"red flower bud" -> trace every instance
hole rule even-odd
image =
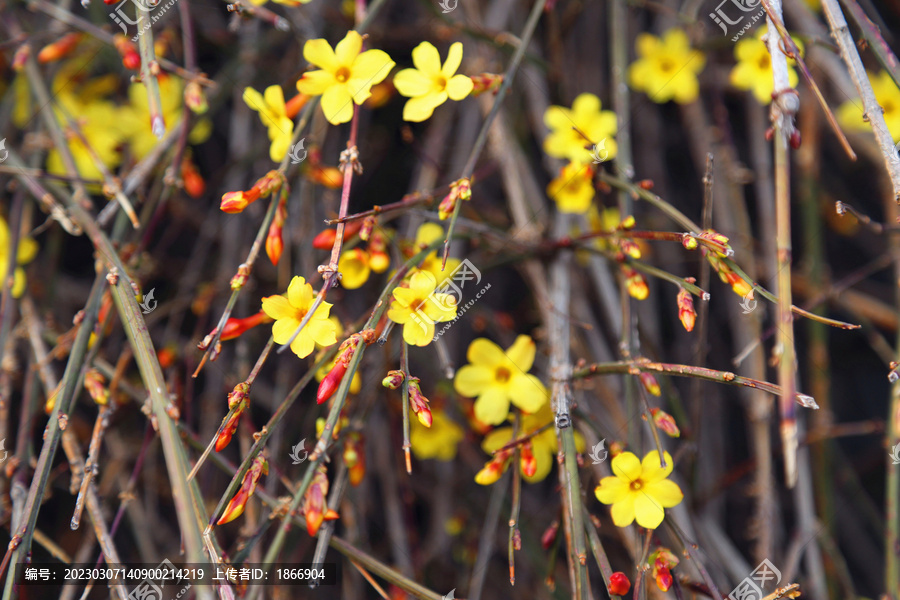
[[[273,265],[277,266],[283,250],[283,227],[287,217],[286,202],[286,197],[282,197],[277,208],[266,237],[266,253]]]
[[[255,491],[258,482],[262,474],[268,474],[268,465],[266,459],[260,455],[255,458],[244,476],[239,490],[231,500],[217,523],[219,525],[230,522],[240,516],[243,512],[247,502]]]
[[[40,64],[45,64],[50,62],[54,62],[69,55],[75,48],[82,38],[82,34],[78,32],[74,32],[65,35],[57,41],[50,44],[41,49],[38,54],[37,59]]]
[[[544,550],[549,550],[556,538],[558,533],[559,527],[559,521],[554,521],[544,532],[541,537],[541,543]]]
[[[326,376],[320,383],[317,393],[317,403],[321,404],[327,401],[337,390],[347,370],[347,365],[339,358]]]
[[[522,473],[526,476],[531,477],[536,473],[537,467],[537,462],[533,452],[533,448],[531,440],[528,440],[522,444],[520,452],[520,464]]]
[[[244,318],[236,318],[232,317],[227,320],[220,338],[221,342],[238,337],[247,331],[261,324],[272,322],[274,320],[262,311],[258,313]]]
[[[677,297],[678,316],[684,327],[689,333],[694,329],[697,314],[694,308],[693,299],[692,295],[685,288],[680,288]]]
[[[205,191],[205,181],[192,161],[186,156],[182,162],[182,168],[181,172],[184,188],[188,195],[193,198],[198,198],[202,196]]]
[[[610,577],[608,589],[611,595],[620,596],[627,594],[631,586],[631,584],[627,576],[622,572],[615,572]]]
[[[390,370],[382,382],[383,386],[389,389],[394,390],[398,389],[402,384],[405,379],[405,374],[399,370]]]

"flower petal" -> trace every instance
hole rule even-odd
[[[266,315],[274,319],[278,320],[290,318],[296,318],[296,310],[284,296],[276,295],[262,298],[262,308]]]
[[[450,294],[438,293],[434,293],[428,297],[422,309],[426,315],[435,322],[445,322],[455,318],[457,311],[456,298]]]
[[[623,499],[613,504],[611,508],[611,514],[614,524],[619,527],[627,527],[635,520],[635,496],[631,493]]]
[[[353,100],[348,89],[345,85],[332,85],[322,94],[321,103],[322,109],[326,118],[331,124],[336,125],[351,121],[353,113]]]
[[[665,515],[663,507],[646,493],[639,493],[634,497],[633,508],[636,521],[642,527],[649,529],[655,529],[660,525]]]
[[[576,124],[580,124],[584,120],[588,120],[600,111],[601,103],[599,99],[596,95],[588,93],[582,93],[573,100],[572,110]]]
[[[403,120],[411,122],[421,122],[426,120],[432,116],[435,108],[447,100],[448,96],[447,92],[430,93],[410,99],[404,106],[403,115]]]
[[[269,109],[279,116],[283,116],[285,113],[285,103],[283,91],[280,85],[273,85],[268,87],[267,87],[264,93],[264,99]]]
[[[536,413],[543,405],[549,401],[549,392],[539,379],[535,375],[520,373],[513,373],[507,385],[507,392],[511,398],[513,404],[522,410],[528,413]]]
[[[334,52],[336,60],[339,66],[345,66],[350,67],[361,52],[362,46],[362,38],[358,32],[350,30],[343,39],[336,46]]]
[[[330,45],[325,39],[313,39],[307,41],[304,45],[303,55],[305,60],[327,71],[334,72],[339,66],[335,54]]]
[[[304,277],[294,276],[288,288],[288,299],[290,303],[294,308],[306,311],[311,307],[313,295],[311,285],[307,284]]]
[[[407,344],[423,347],[428,345],[434,339],[434,323],[419,312],[418,312],[404,324],[403,331],[403,337]]]
[[[636,481],[641,478],[642,470],[641,463],[635,454],[629,452],[623,452],[611,460],[611,469],[614,475],[629,483]]]
[[[398,287],[393,290],[392,294],[395,300],[395,308],[397,307],[408,308],[417,297],[417,293],[413,290],[409,288]]]
[[[506,354],[507,358],[518,368],[527,373],[533,365],[536,351],[536,346],[532,338],[526,335],[519,335],[511,346],[507,349]]]
[[[663,454],[666,464],[665,468],[661,467],[658,451],[655,450],[648,453],[644,458],[641,464],[642,471],[640,477],[645,484],[661,481],[667,477],[672,473],[674,467],[671,455],[665,450]]]
[[[337,83],[333,73],[325,70],[316,70],[304,73],[301,78],[296,84],[297,90],[301,93],[313,96],[321,95],[331,86]]]
[[[287,343],[300,324],[300,321],[294,318],[284,318],[276,320],[273,324],[272,332],[275,343],[280,344]]]
[[[454,389],[463,396],[473,398],[477,397],[494,382],[494,372],[492,368],[483,365],[473,364],[469,364],[464,366],[457,371],[454,381]]]
[[[682,501],[684,496],[682,491],[676,483],[667,479],[647,484],[641,490],[653,498],[657,503],[663,507],[668,508],[676,506]]]
[[[505,362],[505,356],[503,351],[497,344],[486,338],[476,338],[470,345],[467,351],[467,359],[469,363],[476,365],[482,365],[488,367],[495,367]]]
[[[613,504],[622,501],[627,498],[630,493],[630,489],[628,484],[619,478],[614,477],[604,477],[595,489],[595,495],[600,502],[604,504]]]
[[[427,76],[434,76],[441,73],[441,65],[439,52],[434,45],[429,42],[425,41],[412,50],[412,57],[413,63],[417,69]]]
[[[492,430],[486,435],[481,445],[482,449],[487,453],[490,454],[501,448],[512,440],[512,427],[504,427]]]
[[[463,44],[460,42],[455,42],[449,47],[448,56],[441,70],[443,74],[447,79],[452,78],[458,69],[461,63],[463,55]]]
[[[303,330],[308,331],[311,338],[318,344],[326,347],[335,344],[337,341],[335,328],[333,323],[327,319],[313,318]]]
[[[418,271],[413,274],[409,281],[410,287],[409,289],[415,292],[416,296],[420,298],[425,298],[434,292],[437,282],[433,275],[426,271]]]
[[[447,86],[447,91],[451,99],[455,101],[459,101],[467,97],[472,91],[474,87],[473,81],[468,77],[464,75],[456,75],[449,79]]]
[[[408,68],[400,71],[394,76],[393,83],[398,92],[402,95],[408,97],[415,97],[427,94],[431,89],[432,81],[416,69]]]
[[[315,349],[315,343],[313,338],[310,334],[308,327],[305,327],[293,342],[290,347],[293,352],[300,358],[304,358],[310,355]]]
[[[503,389],[495,386],[491,386],[484,390],[474,404],[474,409],[475,417],[483,423],[491,425],[497,425],[503,422],[507,418],[509,411],[509,398]]]

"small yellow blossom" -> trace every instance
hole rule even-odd
[[[457,314],[456,300],[451,294],[436,293],[437,279],[428,271],[417,271],[408,279],[409,287],[394,288],[392,305],[388,312],[388,316],[394,323],[403,324],[403,337],[407,344],[419,346],[427,346],[434,337],[434,323],[452,320]]]
[[[455,74],[461,62],[463,54],[463,45],[459,42],[452,44],[449,50],[448,57],[442,67],[438,50],[430,42],[422,42],[412,52],[412,60],[416,68],[403,69],[395,75],[393,83],[399,93],[410,98],[404,106],[403,119],[412,122],[421,122],[431,117],[435,108],[450,99],[457,101],[462,100],[470,94],[473,88],[473,81],[463,74]]]
[[[557,208],[561,213],[584,213],[588,211],[595,194],[593,182],[593,171],[589,166],[576,162],[571,162],[561,169],[559,176],[550,182],[547,187],[547,195],[556,202]]]
[[[368,253],[364,250],[359,248],[353,248],[342,253],[339,259],[338,268],[341,275],[341,285],[347,289],[357,289],[366,283],[369,277],[371,272]]]
[[[884,119],[894,141],[900,140],[900,90],[891,78],[889,73],[885,70],[876,75],[870,72],[866,72],[876,100],[883,110]],[[837,117],[841,125],[848,129],[863,131],[871,131],[871,125],[863,120],[864,111],[861,100],[856,99],[843,103],[837,111]]]
[[[534,474],[528,475],[523,471],[523,479],[530,483],[541,481],[549,474],[558,449],[556,432],[554,427],[549,427],[530,439],[536,466]],[[523,415],[518,437],[522,438],[554,422],[554,416],[549,403],[545,403],[536,413]],[[485,438],[482,444],[482,448],[486,453],[491,454],[512,441],[513,427],[503,427],[491,431]],[[583,452],[585,448],[585,442],[583,436],[576,430],[575,435],[576,452]]]
[[[461,261],[457,258],[448,258],[446,265],[443,265],[443,253],[439,256],[436,249],[427,255],[419,266],[418,270],[430,272],[434,276],[436,281],[441,282],[449,277],[458,267]],[[443,228],[439,225],[432,222],[421,224],[417,231],[415,241],[415,250],[417,251],[444,237],[445,233]]]
[[[632,88],[646,93],[653,102],[663,103],[673,100],[681,105],[695,101],[699,94],[699,85],[697,76],[705,65],[705,55],[700,51],[691,48],[688,38],[684,31],[674,28],[669,30],[660,38],[647,33],[638,34],[636,41],[636,50],[639,57],[628,69],[628,80]]]
[[[673,472],[673,461],[670,454],[664,450],[666,468],[661,467],[658,452],[654,450],[647,454],[641,462],[632,452],[624,452],[612,459],[611,468],[614,476],[603,478],[594,493],[600,502],[612,505],[611,513],[614,524],[619,527],[626,527],[636,520],[639,526],[648,529],[655,529],[661,524],[665,514],[663,509],[674,507],[682,501],[683,494],[678,485],[666,478]]]
[[[362,37],[352,29],[334,49],[323,39],[308,40],[304,46],[304,58],[321,69],[306,72],[297,83],[298,92],[312,96],[322,96],[321,105],[327,120],[334,125],[350,121],[353,114],[353,103],[360,105],[369,98],[372,86],[379,83],[386,78],[395,64],[386,52],[379,50],[369,50],[362,53]]]
[[[607,160],[615,157],[617,153],[617,145],[613,137],[617,131],[617,120],[614,112],[601,110],[601,102],[597,96],[589,93],[584,93],[576,97],[571,109],[561,106],[550,106],[544,113],[544,123],[551,131],[544,141],[543,146],[545,152],[550,156],[588,163],[596,159],[592,157],[592,151],[601,160]]]
[[[474,406],[475,417],[484,424],[496,425],[501,423],[507,418],[510,402],[527,413],[536,413],[549,399],[549,393],[537,377],[528,373],[534,362],[536,347],[534,342],[528,335],[520,335],[506,352],[493,342],[485,338],[478,338],[471,343],[467,352],[468,363],[458,371],[454,380],[454,387],[460,395],[477,399]]]
[[[286,106],[282,89],[277,85],[268,86],[262,96],[257,90],[250,87],[245,88],[243,94],[243,100],[251,109],[258,112],[261,122],[268,128],[268,136],[271,143],[270,148],[270,159],[275,162],[280,162],[287,153],[293,136],[293,122],[286,114]]]
[[[10,232],[6,221],[0,216],[0,286],[3,285],[8,275],[8,269],[10,245]],[[20,237],[16,259],[17,265],[24,265],[34,259],[38,249],[38,243],[28,237]],[[11,291],[14,298],[20,297],[25,290],[25,274],[23,269],[17,266],[14,270],[12,287]]]
[[[742,39],[735,44],[734,55],[738,62],[730,72],[730,83],[739,89],[752,91],[755,98],[763,105],[768,105],[772,100],[772,94],[774,90],[774,78],[771,63],[771,59],[766,43],[760,39],[767,29],[763,28],[755,36]],[[795,87],[798,82],[798,76],[792,65],[796,64],[793,59],[788,59],[788,80],[791,87]],[[803,46],[801,42],[793,39],[802,53]]]
[[[286,344],[307,314],[314,301],[313,287],[302,277],[294,276],[289,286],[287,296],[272,296],[261,299],[263,311],[274,320],[272,332],[275,343]],[[301,358],[309,356],[315,348],[316,343],[326,347],[336,343],[336,329],[334,323],[329,320],[330,303],[322,302],[311,319],[292,343],[290,349]]]
[[[449,461],[454,459],[457,453],[457,446],[464,437],[464,431],[458,424],[448,417],[444,411],[432,411],[432,423],[430,427],[425,427],[416,419],[410,419],[410,441],[413,453],[419,460],[434,459],[442,461]]]
[[[79,176],[91,180],[102,180],[103,175],[95,160],[98,160],[110,170],[120,163],[120,156],[117,147],[121,144],[123,137],[119,131],[109,126],[110,119],[115,119],[119,111],[112,103],[98,99],[85,103],[70,95],[64,95],[58,99],[61,109],[55,111],[65,136]],[[47,155],[47,169],[49,173],[64,176],[67,172],[59,149],[53,148]],[[75,123],[90,148],[90,152],[73,127],[69,126],[69,118]]]

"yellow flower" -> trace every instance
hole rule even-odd
[[[419,266],[418,270],[430,272],[434,276],[436,281],[441,282],[449,277],[458,267],[461,261],[456,258],[448,258],[446,265],[443,265],[443,253],[439,256],[436,249],[427,255]],[[439,225],[432,222],[421,224],[417,231],[415,241],[415,249],[418,250],[429,245],[435,241],[444,237],[444,229]]]
[[[682,30],[675,28],[667,31],[661,38],[646,33],[638,34],[636,41],[636,51],[640,58],[628,68],[628,77],[631,87],[647,94],[653,102],[663,103],[673,100],[681,105],[692,102],[698,97],[699,89],[697,75],[705,66],[705,55],[700,51],[691,49],[687,35]]]
[[[403,324],[403,338],[409,345],[426,346],[434,339],[434,323],[449,321],[456,316],[456,300],[452,295],[434,292],[438,282],[431,273],[426,271],[417,271],[409,279],[409,287],[399,287],[394,289],[393,294],[394,299],[387,315],[394,323]]]
[[[571,162],[562,168],[558,177],[551,181],[547,188],[547,195],[556,202],[557,208],[561,213],[585,213],[590,208],[595,192],[593,184],[593,171],[589,166],[576,162]]]
[[[523,471],[521,461],[520,466],[524,480],[530,483],[541,481],[548,475],[554,462],[558,448],[556,432],[554,427],[550,427],[531,438],[534,458],[536,462],[536,469],[533,475],[528,475]],[[545,403],[536,413],[523,415],[518,437],[522,438],[547,425],[554,422],[554,416],[549,403]],[[513,427],[503,427],[491,431],[485,438],[482,444],[482,448],[486,453],[491,454],[512,441]],[[585,441],[582,435],[575,431],[575,443],[577,452],[583,452],[585,448]]]
[[[369,278],[371,271],[368,254],[365,250],[358,248],[353,248],[342,253],[339,260],[338,267],[341,277],[341,285],[347,289],[356,289],[362,286]]]
[[[80,177],[93,180],[102,180],[103,176],[91,153],[69,124],[69,118],[75,122],[96,157],[110,170],[120,163],[120,156],[117,148],[124,138],[119,131],[109,125],[111,119],[115,121],[119,110],[110,102],[99,100],[83,103],[73,96],[65,95],[58,99],[62,109],[57,111],[58,119],[67,140],[69,149],[75,162],[76,169]],[[47,155],[47,171],[56,175],[66,175],[66,170],[59,149],[54,148]]]
[[[385,79],[395,64],[386,52],[379,50],[370,50],[361,53],[362,45],[362,37],[355,31],[351,30],[333,50],[325,39],[308,40],[304,46],[304,58],[322,70],[306,72],[296,84],[299,92],[312,96],[322,95],[321,105],[327,120],[334,125],[351,121],[353,113],[352,103],[360,105],[371,95],[370,88]]]
[[[544,113],[544,123],[551,131],[544,141],[543,146],[545,152],[551,156],[589,164],[592,160],[590,146],[596,145],[599,158],[603,160],[614,158],[617,153],[617,145],[613,137],[617,131],[617,122],[615,112],[601,110],[601,103],[598,97],[589,93],[584,93],[576,97],[571,109],[561,106],[550,106]]]
[[[6,221],[0,216],[0,286],[4,283],[8,274],[7,270],[9,261],[10,241],[9,229]],[[20,237],[16,259],[18,265],[26,264],[35,258],[39,244],[29,237]],[[20,297],[25,290],[25,275],[22,267],[15,267],[13,275],[12,294],[14,298]]]
[[[287,342],[299,326],[314,302],[314,295],[312,287],[303,277],[294,276],[289,286],[287,296],[272,296],[261,299],[263,311],[274,320],[272,332],[276,344],[283,344]],[[329,320],[330,303],[322,302],[311,319],[292,343],[290,349],[301,358],[309,356],[315,348],[316,343],[326,347],[336,343],[336,328],[334,323]]]
[[[626,527],[636,520],[639,526],[649,529],[654,529],[660,525],[664,517],[664,508],[670,508],[679,504],[683,498],[683,494],[678,485],[666,478],[673,472],[673,460],[669,453],[664,451],[666,467],[661,468],[658,451],[650,451],[641,462],[632,452],[623,452],[612,459],[611,466],[614,476],[603,478],[594,493],[600,502],[612,505],[611,513],[615,526]]]
[[[395,75],[393,83],[399,93],[410,98],[404,106],[403,119],[412,122],[421,122],[431,117],[435,108],[450,99],[457,101],[462,100],[470,94],[473,88],[473,81],[465,75],[455,74],[461,62],[463,54],[463,45],[459,41],[451,45],[447,59],[442,68],[438,50],[430,42],[422,42],[412,52],[412,60],[416,68],[403,69]]]
[[[432,422],[431,427],[426,427],[420,423],[418,419],[410,419],[411,430],[410,435],[410,442],[412,446],[412,451],[419,460],[432,459],[447,461],[453,460],[456,456],[458,443],[464,438],[463,430],[458,424],[448,417],[444,411],[433,411],[432,416]]]
[[[734,55],[738,62],[730,72],[730,83],[739,89],[752,91],[756,99],[763,105],[768,105],[772,100],[772,94],[774,90],[774,79],[771,63],[771,58],[766,45],[760,38],[767,30],[763,28],[755,37],[745,38],[737,42],[734,49]],[[788,77],[789,83],[793,88],[798,82],[798,76],[795,70],[791,65],[796,64],[792,59],[788,59]],[[803,46],[801,42],[793,39],[802,53]]]
[[[280,86],[273,85],[265,89],[264,96],[251,87],[244,88],[243,100],[251,109],[258,112],[261,121],[268,129],[268,136],[271,143],[270,148],[270,159],[275,162],[280,162],[288,151],[293,134],[293,122],[286,114],[286,107],[283,92]]]
[[[137,82],[130,85],[128,92],[129,104],[121,108],[116,116],[117,121],[114,125],[129,142],[135,159],[140,160],[150,153],[160,140],[152,133],[147,91],[143,83]],[[167,132],[181,121],[183,110],[183,85],[181,79],[174,76],[161,74],[157,77],[160,91],[161,103],[161,110]],[[211,123],[208,119],[201,119],[192,129],[188,138],[191,144],[201,143],[210,135]]]
[[[510,402],[527,413],[536,413],[549,399],[549,393],[537,377],[528,373],[533,364],[536,350],[534,341],[528,335],[520,335],[505,352],[495,343],[485,338],[478,338],[471,343],[467,352],[468,363],[457,372],[453,385],[459,394],[477,399],[474,406],[475,417],[484,424],[496,425],[502,423],[508,415]]]
[[[887,126],[895,142],[900,140],[900,90],[891,78],[887,71],[883,71],[876,75],[867,72],[876,100],[883,110],[883,115]],[[861,100],[857,99],[846,102],[839,107],[837,114],[838,120],[842,126],[848,129],[863,131],[871,131],[871,126],[863,120],[864,109]]]

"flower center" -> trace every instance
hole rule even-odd
[[[349,80],[350,76],[350,69],[342,65],[335,73],[335,78],[338,82],[343,83]]]
[[[435,84],[439,93],[445,90],[448,83],[447,78],[441,75],[435,79]]]
[[[666,73],[671,72],[674,68],[674,64],[671,60],[667,58],[663,58],[660,62],[660,69]]]
[[[424,312],[424,308],[426,304],[427,298],[425,299],[416,299],[410,303],[409,307],[411,312],[415,313],[420,311]]]
[[[501,367],[496,370],[495,377],[496,381],[500,383],[505,383],[509,381],[511,374],[509,370],[505,367]]]
[[[630,483],[630,488],[635,491],[640,490],[643,486],[642,481],[639,479]]]
[[[763,71],[767,71],[771,70],[771,61],[767,53],[766,55],[761,55],[758,61],[758,65],[759,69]]]

